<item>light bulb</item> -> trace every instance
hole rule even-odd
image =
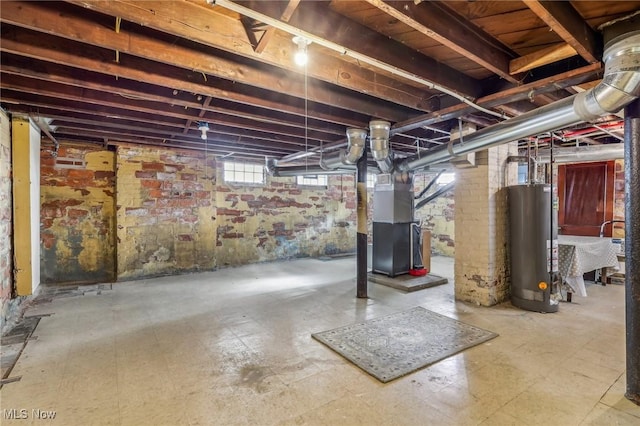
[[[297,47],[297,51],[294,55],[294,59],[295,63],[299,66],[306,66],[308,59],[307,50],[307,46],[312,42],[300,36],[295,36],[293,39],[294,45],[295,43]]]
[[[308,57],[307,53],[305,48],[305,50],[299,50],[295,53],[294,58],[295,63],[299,66],[303,66],[307,64]]]
[[[207,133],[209,129],[209,127],[207,123],[200,123],[197,129],[201,131],[201,139],[206,140],[207,138]]]

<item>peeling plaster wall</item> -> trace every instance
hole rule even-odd
[[[56,156],[64,162],[75,161],[82,165],[71,168],[61,164],[56,165],[56,158],[52,147],[42,148],[41,153],[41,243],[41,270],[43,283],[98,282],[113,281],[115,277],[115,153],[93,146],[75,147],[62,145]]]
[[[42,152],[42,265],[43,274],[49,282],[90,281],[109,281],[115,279],[131,279],[213,269],[220,267],[292,258],[355,252],[356,194],[354,176],[329,176],[329,187],[298,186],[294,178],[267,177],[266,185],[232,184],[223,182],[222,163],[216,164],[213,157],[207,158],[200,152],[121,146],[114,153],[89,146],[61,147],[59,155],[87,162],[83,169],[62,169],[54,167],[55,159],[48,148]]]
[[[421,221],[423,229],[427,229],[431,231],[431,253],[448,256],[454,256],[455,252],[455,245],[454,238],[455,234],[454,217],[455,206],[454,197],[454,190],[442,195],[421,208],[416,210],[415,215],[416,220]],[[437,171],[430,173],[422,173],[414,175],[414,191],[417,196],[429,183],[437,174]],[[430,189],[428,193],[429,195],[439,188],[435,183]]]
[[[4,329],[5,323],[10,313],[10,303],[13,287],[13,283],[12,220],[12,194],[11,163],[11,145],[10,120],[4,111],[0,110],[0,299],[1,319],[0,329]]]
[[[143,148],[134,148],[119,146],[117,150],[117,275],[120,280],[212,269],[216,267],[216,255],[215,173],[210,165],[205,166],[205,154],[200,152]],[[214,161],[207,158],[207,163]]]
[[[226,184],[219,173],[216,199],[218,228],[216,238],[218,265],[223,266],[290,258],[351,252],[355,251],[355,223],[356,215],[354,176],[328,176],[328,188],[298,186],[294,178],[278,178],[267,176],[267,185],[257,186]]]

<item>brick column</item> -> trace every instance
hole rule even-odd
[[[509,143],[476,153],[476,167],[458,169],[456,173],[455,206],[455,299],[485,306],[490,306],[506,300],[509,294],[508,219],[506,186],[517,183],[517,165],[514,163],[507,165],[506,160],[509,155],[517,155],[517,144]]]

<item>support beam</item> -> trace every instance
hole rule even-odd
[[[589,81],[602,71],[602,65],[597,63],[566,72],[562,74],[495,93],[479,98],[475,103],[486,108],[492,108],[526,99],[530,99],[541,94],[550,92],[573,85],[578,81]],[[465,104],[458,104],[451,107],[443,109],[433,113],[423,115],[397,123],[392,126],[392,133],[401,133],[451,119],[475,112],[473,108]]]
[[[219,98],[236,100],[232,93],[215,88],[206,75],[218,77],[229,81],[296,97],[302,100],[306,99],[312,102],[350,110],[374,117],[385,117],[392,121],[399,121],[413,115],[416,111],[386,102],[381,102],[371,96],[347,90],[312,79],[306,85],[302,76],[267,71],[254,63],[240,63],[198,51],[192,46],[185,48],[174,45],[170,46],[150,37],[128,36],[123,32],[116,34],[107,29],[99,37],[101,41],[91,40],[110,51],[78,43],[74,37],[75,31],[64,30],[73,23],[87,31],[91,28],[96,28],[95,24],[75,20],[54,25],[39,21],[37,29],[62,38],[49,37],[44,38],[39,33],[9,26],[2,25],[2,50],[8,52],[135,80]],[[9,19],[4,4],[0,20],[12,23],[20,21],[15,17]],[[114,64],[111,49],[129,54],[121,57],[119,62]],[[281,108],[282,102],[274,104]],[[336,73],[333,69],[331,73],[335,77]]]
[[[32,125],[29,118],[14,116],[12,120],[12,159],[13,181],[13,231],[15,282],[17,296],[26,296],[32,294],[40,283],[40,159],[40,131]]]
[[[577,54],[576,50],[568,44],[564,43],[565,44],[556,45],[548,47],[510,61],[509,66],[509,74],[516,74],[571,57]]]
[[[625,282],[626,314],[626,390],[625,397],[640,406],[640,264],[640,100],[636,100],[625,109],[625,160],[625,253],[626,261]]]
[[[368,228],[368,222],[367,218],[368,212],[367,189],[366,185],[367,181],[367,148],[357,163],[357,171],[356,175],[357,185],[356,191],[357,201],[357,234],[356,247],[357,269],[357,298],[368,298],[368,292],[367,262]]]
[[[511,83],[518,84],[520,80],[512,76],[509,67],[509,62],[515,55],[511,56],[504,51],[508,50],[505,46],[495,47],[500,43],[478,28],[474,27],[470,24],[462,24],[463,20],[452,11],[439,5],[438,2],[391,1],[375,0],[365,0],[369,3],[417,31],[445,46],[485,68],[490,70]]]
[[[274,34],[276,30],[275,27],[267,26],[263,33],[254,50],[256,53],[261,54],[265,49]],[[284,22],[288,22],[293,13],[298,6],[301,0],[289,0],[285,9],[281,14],[280,20]]]
[[[595,63],[599,62],[602,55],[602,39],[600,35],[589,26],[569,2],[561,1],[553,1],[525,0],[524,3],[543,21],[556,33],[571,46],[589,63]]]
[[[204,0],[199,4],[183,1],[93,1],[69,1],[80,6],[113,16],[121,16],[124,20],[258,61],[254,71],[246,69],[251,62],[235,63],[220,55],[212,56],[214,52],[204,55],[205,59],[194,61],[193,55],[183,56],[187,53],[179,45],[163,43],[161,48],[150,48],[154,40],[132,32],[114,34],[89,21],[82,22],[76,15],[72,20],[74,37],[83,42],[113,49],[118,48],[110,44],[121,44],[120,53],[127,52],[141,56],[140,48],[146,50],[147,58],[219,76],[247,84],[252,80],[260,87],[266,77],[270,75],[277,78],[279,73],[265,71],[264,63],[299,74],[303,72],[293,61],[294,45],[289,36],[278,34],[272,36],[268,47],[261,54],[254,52],[241,21],[219,13],[208,7],[203,7]],[[385,75],[347,62],[333,56],[314,52],[314,67],[308,67],[308,77],[320,80],[408,107],[428,111],[430,92],[412,85],[403,84]],[[39,8],[44,11],[45,7],[25,2],[20,4],[19,14],[11,13],[11,22],[28,24],[36,19],[28,10]],[[48,25],[46,17],[38,18],[33,28],[49,32],[51,26],[55,26],[57,30],[64,31],[64,20],[53,6],[54,21]],[[286,74],[286,78],[276,84],[270,83],[266,87],[303,98],[303,92],[290,90],[283,87],[291,78],[291,74]],[[217,74],[213,69],[226,70],[226,77]],[[87,31],[77,31],[79,25],[88,26]],[[184,16],[189,16],[189,23],[185,25]],[[5,5],[1,16],[5,20]],[[181,50],[179,55],[174,49]]]
[[[478,82],[463,73],[423,55],[419,55],[411,48],[333,11],[323,2],[310,1],[301,3],[287,26],[303,32],[313,37],[314,42],[344,52],[358,60],[369,64],[388,73],[390,72],[400,76],[399,71],[405,79],[410,75],[419,80],[426,81],[463,96],[474,98],[479,94]],[[250,10],[243,8],[248,3],[217,0],[215,7],[219,6],[235,10],[234,4],[245,10],[241,13],[251,12],[254,16],[261,15],[260,19],[270,18],[277,21],[279,16],[271,11],[266,2],[252,2]]]

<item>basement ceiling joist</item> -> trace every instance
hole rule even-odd
[[[594,84],[601,76],[602,39],[597,27],[602,23],[639,11],[640,1],[577,1],[567,2],[527,1],[428,2],[368,0],[364,1],[243,1],[237,3],[372,60],[363,62],[315,43],[309,45],[310,63],[303,69],[292,61],[296,47],[289,33],[203,0],[149,1],[73,1],[62,2],[36,1],[4,1],[0,10],[1,34],[1,105],[7,110],[51,121],[53,138],[96,143],[121,143],[207,150],[213,155],[261,160],[266,156],[275,158],[312,148],[331,147],[344,140],[346,127],[366,127],[371,119],[388,119],[398,133],[391,141],[395,150],[415,153],[416,143],[425,149],[442,143],[443,132],[458,126],[458,119],[484,126],[532,109],[575,93],[576,87]],[[616,138],[603,132],[579,140],[581,144],[618,142]],[[197,128],[204,121],[212,128],[204,142]]]

